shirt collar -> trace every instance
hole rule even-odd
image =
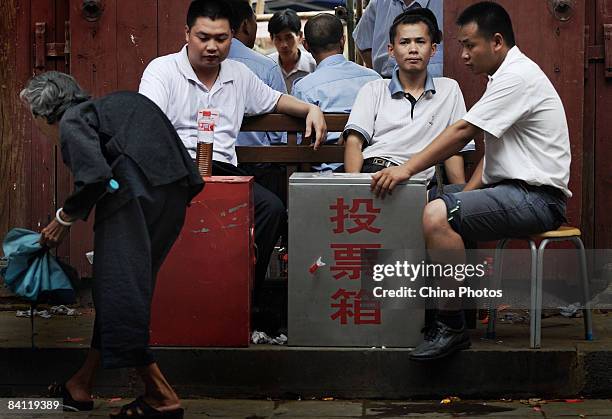
[[[493,75],[489,76],[489,80],[491,81],[504,70],[504,68],[508,66],[514,60],[522,55],[522,53],[516,45],[509,49],[509,50],[507,54],[502,63]]]
[[[179,53],[177,60],[178,67],[184,77],[195,82],[196,84],[203,85],[201,81],[199,80],[192,67],[187,54],[187,44],[185,44]],[[232,73],[228,67],[225,61],[221,62],[221,68],[217,80],[221,84],[233,81],[234,77]]]
[[[389,89],[392,97],[393,96],[399,93],[404,93],[404,90],[399,79],[399,68],[396,66],[393,72],[391,81],[389,85]],[[435,85],[432,77],[428,71],[425,83],[424,93],[430,92],[434,95],[436,92]]]
[[[317,65],[317,69],[340,64],[348,60],[341,54],[336,54],[328,57],[323,60]]]
[[[246,45],[236,38],[232,38],[231,43],[230,51],[233,49],[234,54],[230,54],[236,56],[241,54],[245,49],[249,49]]]
[[[406,2],[403,0],[393,0],[394,3],[402,4],[400,5],[406,10],[410,9],[417,0],[414,0],[407,5],[406,6]],[[420,3],[421,7],[423,6]]]
[[[299,57],[295,70],[307,72],[310,72],[309,59],[308,61],[307,55],[308,53],[300,48],[299,49]]]
[[[298,71],[306,72],[308,73],[311,71],[307,54],[309,54],[301,48],[298,48],[298,52],[299,56],[298,60],[295,65],[295,66],[291,71],[285,74],[288,76]],[[281,66],[284,74],[285,72],[284,67],[282,67],[280,55],[277,51],[276,55],[278,62],[279,66]]]

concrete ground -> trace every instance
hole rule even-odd
[[[525,323],[499,323],[496,340],[483,340],[484,324],[471,331],[473,347],[442,361],[424,364],[409,361],[407,348],[316,348],[256,345],[246,348],[156,348],[155,352],[161,368],[181,396],[185,398],[188,411],[197,417],[331,417],[344,415],[351,417],[400,417],[409,413],[425,415],[444,414],[462,417],[513,417],[530,417],[536,411],[530,406],[515,402],[502,411],[490,411],[499,403],[463,402],[442,406],[438,403],[443,397],[458,396],[465,400],[539,398],[543,399],[610,398],[612,394],[612,314],[597,312],[594,317],[595,341],[583,341],[583,322],[581,318],[548,317],[543,320],[542,350],[528,349],[529,325]],[[76,317],[56,316],[49,319],[35,318],[37,350],[30,349],[30,320],[15,316],[15,311],[0,311],[0,398],[43,394],[48,383],[65,380],[75,371],[86,355],[93,318],[92,310],[81,309],[82,314]],[[106,370],[100,372],[95,391],[100,400],[122,397],[121,404],[143,391],[133,370]],[[591,404],[597,409],[587,415],[612,418],[608,400],[579,403],[553,402],[541,406],[550,415],[568,412],[576,417]],[[366,399],[371,401],[357,402],[320,401],[328,397],[344,400]],[[210,397],[219,398],[250,399],[246,401],[203,399]],[[106,402],[94,414],[105,415]],[[433,402],[403,402],[403,400],[438,400]],[[303,400],[298,402],[274,402],[265,400]],[[398,402],[379,402],[374,400],[398,400]],[[332,410],[319,412],[318,407]]]
[[[550,311],[550,317],[543,318],[542,327],[542,349],[573,349],[584,348],[590,350],[612,350],[612,311],[609,313],[595,312],[594,317],[595,340],[591,342],[584,341],[583,318],[565,318]],[[35,317],[35,345],[41,348],[88,348],[94,317],[93,309],[78,309],[80,315],[76,316],[55,315],[48,319]],[[470,331],[472,339],[472,349],[477,350],[491,349],[496,350],[525,349],[529,344],[529,321],[526,319],[519,322],[505,322],[498,320],[496,328],[497,339],[493,340],[483,339],[486,326],[479,323],[477,329]],[[0,311],[0,348],[26,348],[31,345],[30,318],[16,317],[15,310]],[[24,305],[18,309],[26,309],[29,307]],[[262,348],[268,345],[254,345]],[[524,310],[518,313],[525,314]]]
[[[183,401],[186,419],[195,418],[259,419],[270,418],[410,418],[518,418],[612,418],[612,400],[601,400],[511,401],[454,401],[448,404],[441,404],[441,401],[367,401],[353,400],[313,400],[289,401],[231,399],[191,399]],[[19,416],[0,416],[1,417],[27,417],[79,419],[108,417],[109,413],[128,400],[97,400],[93,411],[89,412]]]

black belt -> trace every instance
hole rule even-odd
[[[398,166],[397,164],[387,159],[378,157],[373,157],[375,158],[369,158],[364,160],[365,165],[366,164],[370,164],[382,166],[386,168],[389,167],[394,166]]]

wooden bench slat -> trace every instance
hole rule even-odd
[[[305,145],[272,146],[268,147],[248,146],[237,146],[236,150],[239,163],[254,163],[269,162],[290,164],[311,163],[322,163],[343,162],[344,156],[344,146],[328,145],[321,146],[316,152],[312,147]]]
[[[244,118],[241,131],[245,132],[250,131],[255,132],[278,131],[283,131],[304,132],[305,128],[305,119],[295,117],[276,113],[247,117]],[[350,114],[327,113],[325,117],[329,132],[339,132],[343,131]]]
[[[344,156],[343,146],[324,145],[316,152],[310,147],[303,144],[310,143],[309,139],[304,139],[302,145],[296,145],[296,133],[305,131],[305,123],[304,119],[277,113],[245,117],[240,131],[247,132],[288,131],[288,144],[284,145],[267,147],[237,146],[236,150],[239,163],[280,163],[298,165],[302,163],[324,163],[343,162]],[[329,132],[343,131],[350,114],[336,113],[326,113],[325,117]],[[471,152],[462,153],[469,175],[482,156],[482,152],[469,151]]]

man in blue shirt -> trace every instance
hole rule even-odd
[[[234,16],[232,24],[234,33],[228,58],[243,63],[268,86],[282,93],[287,93],[285,81],[279,66],[274,60],[253,50],[255,44],[257,32],[257,21],[249,0],[227,0],[232,8]],[[257,164],[240,164],[238,166],[250,175],[254,176],[258,183],[273,192],[284,201],[284,184],[286,177],[283,167],[277,164],[265,163]],[[272,144],[281,144],[287,142],[286,133],[282,132],[240,132],[237,139],[237,146],[268,146]]]
[[[243,63],[267,85],[282,93],[287,93],[285,82],[279,66],[274,60],[253,50],[255,44],[257,32],[257,24],[256,17],[248,0],[228,0],[234,12],[234,33],[228,58]],[[270,132],[240,132],[237,141],[237,145],[248,146],[270,145],[276,143],[286,143],[286,134]]]
[[[291,94],[302,101],[318,105],[324,112],[333,113],[350,113],[357,94],[364,83],[381,78],[376,72],[347,60],[343,55],[345,41],[342,22],[336,16],[326,13],[321,13],[309,19],[304,28],[305,36],[304,46],[313,56],[317,64],[315,71],[296,81]],[[328,133],[326,144],[332,144],[337,143],[340,133]],[[340,164],[330,165],[323,164],[318,170],[333,170]]]
[[[357,26],[352,34],[356,45],[366,65],[386,78],[391,78],[396,63],[395,59],[388,54],[389,30],[395,18],[403,12],[410,9],[422,7],[430,9],[434,14],[440,27],[443,27],[443,0],[371,0]],[[437,54],[429,61],[428,72],[433,77],[441,77],[443,73],[443,44],[441,41],[437,48]]]

